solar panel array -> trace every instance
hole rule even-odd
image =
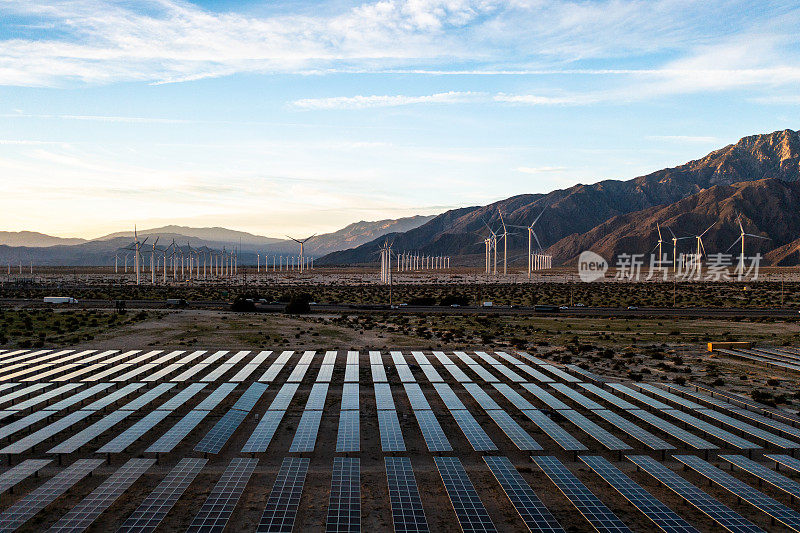
[[[515,519],[532,531],[564,531],[535,493],[524,469],[501,454],[507,451],[591,451],[581,459],[591,470],[566,462],[544,454],[533,458],[554,484],[597,530],[627,531],[608,508],[607,493],[592,494],[579,478],[619,491],[615,505],[626,500],[663,531],[696,531],[686,510],[704,514],[728,531],[760,531],[758,527],[673,472],[665,452],[661,462],[648,456],[627,456],[651,477],[631,477],[617,464],[596,452],[635,450],[677,451],[674,457],[734,497],[751,503],[763,516],[800,531],[800,513],[772,497],[772,491],[793,502],[800,491],[794,472],[800,472],[800,461],[788,455],[766,453],[800,447],[800,419],[721,391],[642,383],[618,383],[571,365],[559,366],[522,352],[432,352],[368,352],[374,397],[359,386],[361,354],[354,350],[347,352],[345,368],[336,372],[337,352],[260,352],[153,351],[39,350],[0,355],[0,374],[16,378],[0,385],[0,452],[23,461],[0,472],[0,492],[35,487],[1,514],[16,528],[68,490],[77,505],[45,521],[63,531],[83,530],[95,521],[122,523],[121,531],[155,531],[193,483],[213,477],[213,468],[201,476],[208,454],[222,453],[230,440],[240,443],[230,453],[256,453],[274,451],[286,441],[284,463],[268,460],[259,476],[274,475],[277,464],[281,465],[259,526],[259,531],[290,531],[297,521],[305,477],[319,449],[334,450],[327,516],[300,517],[305,529],[318,527],[307,521],[324,520],[328,531],[360,531],[361,468],[372,477],[375,471],[360,459],[372,461],[375,450],[363,448],[361,430],[377,426],[385,465],[394,531],[429,531],[424,508],[443,500],[422,501],[407,449],[418,453],[423,439],[464,531],[494,531],[494,523],[480,499],[501,489],[520,516]],[[255,458],[232,461],[188,530],[222,532],[258,463]],[[82,449],[109,455],[99,482],[77,485],[77,464],[100,465],[100,461],[60,466]],[[149,495],[118,518],[104,512],[133,484],[146,481]],[[735,466],[735,477],[686,452],[719,450],[718,463]],[[669,509],[659,495],[666,488],[694,507]],[[151,468],[156,459],[113,456],[143,451],[157,456],[163,467]],[[556,514],[574,529],[580,515]],[[769,466],[760,455],[733,455],[739,450],[763,450]],[[257,408],[267,393],[272,393],[266,412]],[[794,471],[787,476],[770,467],[774,464]],[[770,495],[751,488],[764,482]],[[294,397],[299,394],[304,404],[301,415]],[[472,482],[481,479],[480,498]],[[42,471],[45,482],[29,478]],[[428,466],[421,479],[431,482]],[[324,467],[308,475],[326,475]],[[45,454],[58,454],[58,465]],[[393,398],[400,384],[405,394]],[[327,402],[328,393],[342,402]]]

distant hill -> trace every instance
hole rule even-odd
[[[62,238],[31,231],[21,231],[17,232],[7,231],[0,231],[0,245],[13,246],[40,247],[46,247],[58,245],[72,245],[87,242],[86,239],[76,238]]]
[[[544,194],[529,194],[516,196],[487,205],[464,208],[448,211],[416,229],[393,235],[395,250],[418,251],[424,254],[447,254],[475,264],[483,262],[483,237],[488,235],[487,224],[497,231],[500,227],[500,210],[508,225],[527,226],[543,211],[536,230],[544,248],[560,243],[557,251],[561,260],[569,260],[566,244],[560,241],[573,235],[575,239],[616,217],[660,206],[668,206],[716,185],[726,185],[769,178],[791,183],[800,181],[800,136],[797,131],[784,130],[766,134],[744,137],[736,143],[712,152],[700,159],[679,166],[661,170],[626,181],[608,180],[590,185],[581,184]],[[383,239],[377,239],[356,248],[332,253],[320,259],[317,264],[363,263],[375,261],[375,251]],[[524,230],[513,229],[518,234],[509,237],[509,256],[522,265],[526,263],[527,238]],[[686,234],[696,231],[694,227],[678,227],[672,229]],[[591,238],[581,240],[582,244],[590,244]]]
[[[73,243],[41,234],[42,240],[29,242],[53,242],[46,245],[9,245],[0,239],[0,263],[25,264],[70,266],[77,265],[110,265],[114,263],[114,254],[119,252],[121,262],[125,252],[119,250],[130,245],[133,239],[133,230],[113,233],[90,241],[78,239]],[[298,253],[298,244],[291,240],[259,236],[244,232],[222,228],[195,228],[171,225],[158,228],[144,229],[137,231],[140,241],[145,242],[146,249],[150,249],[156,240],[158,249],[163,249],[174,241],[178,246],[198,248],[205,246],[213,249],[232,248],[241,244],[240,264],[255,264],[259,253],[263,265],[264,255],[293,255]],[[335,232],[315,236],[306,247],[306,255],[318,256],[368,241],[394,230],[402,231],[412,229],[430,220],[434,216],[415,216],[394,220],[390,219],[372,222],[363,221],[351,224]]]

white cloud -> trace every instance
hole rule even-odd
[[[522,166],[515,169],[518,172],[529,174],[556,173],[564,172],[568,168],[559,166],[553,166],[531,167]]]
[[[475,102],[485,98],[482,93],[450,91],[448,92],[417,96],[397,95],[358,95],[350,97],[334,97],[296,100],[291,103],[293,107],[312,110],[331,109],[361,109],[381,107],[394,107],[419,104],[449,104]]]

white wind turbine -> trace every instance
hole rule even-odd
[[[483,224],[486,226],[490,233],[490,237],[487,238],[485,242],[488,241],[487,273],[497,274],[497,243],[498,235],[486,222],[482,220]]]
[[[299,269],[301,273],[304,271],[304,246],[307,241],[313,238],[316,234],[308,237],[304,239],[297,239],[293,237],[287,235],[288,238],[300,244]]]
[[[738,216],[737,221],[740,228],[740,235],[738,239],[726,250],[726,252],[732,248],[738,243],[741,242],[741,251],[739,259],[739,265],[738,270],[740,277],[744,272],[745,243],[745,236],[756,238],[760,239],[769,240],[769,237],[760,236],[760,235],[746,233],[743,227],[741,220],[741,215]]]
[[[507,273],[507,251],[508,237],[513,234],[508,233],[506,225],[501,211],[498,211],[503,229],[503,233],[499,237],[503,239],[504,245],[503,270],[503,274],[506,275]]]
[[[134,235],[134,241],[125,249],[134,251],[134,263],[136,274],[136,285],[140,285],[141,263],[141,257],[140,253],[141,247],[147,242],[148,236],[141,243],[138,239],[138,234],[137,229],[135,224]]]
[[[537,222],[544,212],[544,208],[542,211],[534,220],[529,226],[511,226],[520,229],[526,229],[528,234],[528,278],[531,278],[533,266],[532,261],[532,237],[536,241],[539,251],[544,250],[533,228]]]
[[[697,251],[695,260],[696,260],[698,267],[699,267],[702,258],[702,254],[707,254],[704,245],[702,241],[702,237],[717,223],[714,222],[703,232],[700,234],[695,236],[696,240],[696,249]]]

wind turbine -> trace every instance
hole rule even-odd
[[[700,234],[695,236],[696,240],[696,251],[697,249],[696,260],[698,268],[701,262],[702,254],[705,253],[705,248],[702,241],[702,236],[706,234],[717,222],[714,222],[703,232]]]
[[[316,234],[308,237],[304,239],[297,239],[293,237],[287,235],[288,238],[300,244],[299,269],[301,273],[304,271],[304,244],[309,240],[313,238]]]
[[[135,224],[134,235],[134,241],[125,249],[134,251],[134,263],[136,274],[136,285],[140,285],[140,273],[141,275],[140,260],[141,260],[140,253],[141,247],[147,242],[148,236],[141,243],[138,239],[138,234],[137,229]]]
[[[507,273],[507,246],[508,238],[511,234],[507,232],[507,228],[501,211],[499,209],[498,211],[503,229],[503,233],[499,237],[503,238],[504,246],[503,269],[503,274],[506,275]]]
[[[152,249],[150,261],[151,265],[151,283],[155,286],[155,268],[156,270],[155,262],[156,246],[158,241],[160,237],[157,237],[155,241],[154,241],[152,245]]]
[[[491,235],[491,236],[487,238],[488,244],[487,273],[493,273],[495,276],[497,273],[497,241],[498,235],[486,222],[482,220],[483,224],[487,227]],[[492,262],[492,252],[493,254],[493,272],[491,272]]]
[[[511,226],[520,229],[526,229],[528,233],[528,277],[530,280],[532,273],[532,236],[536,242],[540,252],[543,248],[533,228],[537,222],[544,212],[544,208],[542,211],[534,220],[529,226]]]
[[[741,220],[741,214],[737,219],[740,229],[740,235],[738,239],[726,250],[726,252],[735,246],[739,241],[741,244],[741,249],[739,265],[739,276],[741,277],[744,271],[745,243],[745,236],[753,237],[760,239],[769,240],[769,237],[760,236],[760,235],[746,233],[743,227]]]
[[[658,261],[659,263],[663,260],[662,249],[663,238],[660,229],[660,225],[657,221],[658,242],[657,240],[658,256]]]

